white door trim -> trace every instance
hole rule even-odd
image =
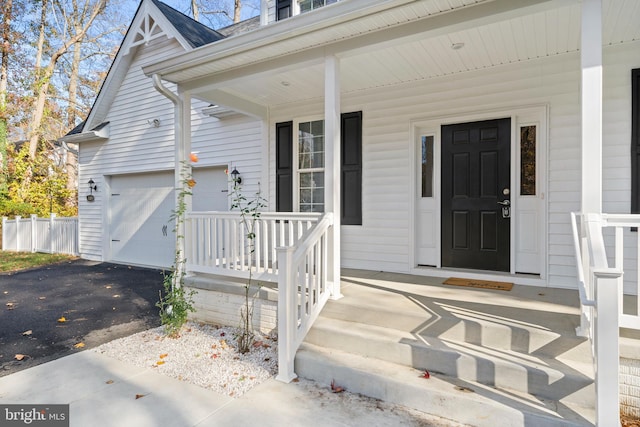
[[[538,261],[539,269],[539,276],[531,276],[532,281],[536,283],[547,277],[547,268],[548,244],[547,233],[548,225],[547,192],[548,132],[548,104],[526,106],[517,106],[487,111],[468,112],[452,115],[417,118],[410,121],[409,162],[410,168],[410,224],[409,243],[411,249],[409,255],[409,270],[415,274],[433,274],[442,270],[440,242],[441,236],[441,219],[440,210],[441,184],[440,180],[441,166],[441,127],[445,125],[511,117],[511,183],[510,181],[512,210],[510,252],[510,275],[515,275],[517,271],[518,205],[518,197],[520,185],[520,167],[519,126],[531,124],[538,124],[536,155],[536,173],[539,220],[537,233],[539,245]],[[434,135],[434,196],[436,200],[435,212],[436,230],[436,259],[428,264],[436,267],[418,267],[418,206],[417,197],[420,179],[418,165],[420,157],[418,140],[423,135]],[[493,272],[484,272],[489,277]]]

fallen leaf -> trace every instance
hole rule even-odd
[[[13,310],[15,308],[15,304],[11,302],[7,302],[9,303],[6,303],[6,305],[8,309],[9,310]]]
[[[110,285],[106,285],[105,287],[106,289],[110,289],[113,287]]]
[[[32,335],[32,330],[28,330],[22,333],[23,336],[28,336]]]
[[[3,294],[7,295],[9,292],[8,291],[4,291]]]
[[[220,336],[223,337],[227,334],[223,331],[223,332],[220,333]]]
[[[157,360],[156,365],[163,365],[165,362],[161,360],[159,361],[158,362]]]
[[[429,371],[425,370],[423,374],[422,373],[421,378],[428,379],[430,378],[430,374]]]
[[[136,394],[135,397],[136,400],[146,396],[146,394]]]
[[[295,383],[296,383],[300,381],[299,378],[295,378],[291,381]]]
[[[333,393],[339,393],[344,391],[346,390],[342,387],[335,384],[335,380],[332,380],[331,385],[331,389]]]
[[[74,345],[74,349],[75,347],[76,349],[85,347],[85,344],[83,342],[79,342]]]
[[[16,354],[14,357],[16,360],[21,361],[27,356],[23,354]]]
[[[106,384],[112,384],[115,382],[113,380],[110,380],[106,381]]]
[[[47,298],[43,296],[41,296],[37,299],[41,300],[45,300]]]
[[[118,298],[121,296],[119,294],[115,294],[114,296],[113,294],[113,298]]]
[[[164,354],[162,354],[158,357],[161,359],[165,358],[169,355],[166,353]]]
[[[58,323],[64,323],[68,320],[63,316],[58,319],[57,320]]]
[[[211,358],[214,359],[216,359],[218,356],[218,354],[212,354]]]

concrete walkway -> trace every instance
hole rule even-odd
[[[286,384],[271,379],[236,399],[156,373],[149,369],[132,366],[91,350],[87,350],[0,378],[0,404],[70,404],[70,426],[75,427],[155,427],[272,426],[389,426],[406,425],[442,427],[459,425],[428,415],[347,393],[335,394],[308,381]],[[4,419],[0,413],[0,426]]]

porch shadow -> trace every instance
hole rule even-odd
[[[532,413],[558,414],[590,425],[589,409],[581,410],[580,405],[594,400],[595,395],[586,339],[575,336],[575,328],[580,320],[577,313],[573,314],[574,305],[570,303],[567,309],[558,309],[559,302],[553,300],[546,311],[545,305],[532,300],[530,305],[543,308],[526,308],[528,300],[516,294],[511,295],[494,291],[467,290],[453,291],[433,282],[433,278],[413,280],[414,276],[394,275],[388,286],[379,283],[381,278],[374,276],[360,280],[342,277],[343,289],[355,285],[401,297],[408,302],[407,311],[418,309],[428,317],[410,330],[413,339],[401,338],[398,343],[411,347],[411,365],[417,369],[425,369],[462,390],[472,390],[480,395],[512,407],[526,409]],[[424,293],[401,289],[404,285],[420,285]],[[457,292],[466,294],[459,300],[445,297]],[[534,425],[528,414],[524,411],[525,425]],[[514,303],[509,306],[495,304],[500,300]]]

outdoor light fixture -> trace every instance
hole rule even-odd
[[[88,202],[92,202],[95,200],[95,196],[92,195],[93,191],[97,191],[97,186],[93,180],[91,177],[88,183],[90,191],[90,194],[86,196],[86,198]]]
[[[233,170],[231,173],[232,179],[234,183],[241,184],[242,182],[242,178],[240,177],[240,173],[235,166]]]

